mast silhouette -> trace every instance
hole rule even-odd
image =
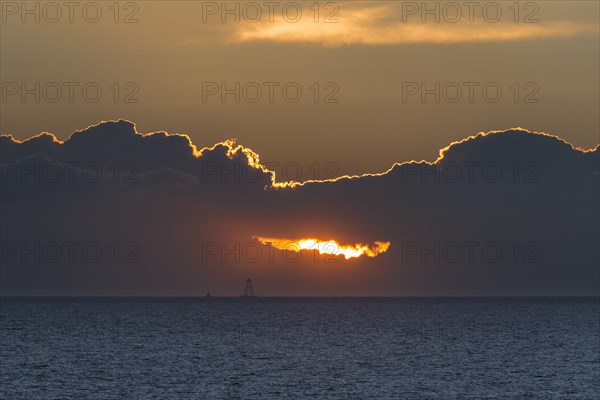
[[[244,292],[242,296],[240,297],[256,297],[254,293],[253,286],[251,279],[248,278],[245,283]]]

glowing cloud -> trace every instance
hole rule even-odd
[[[257,23],[235,24],[234,31],[229,39],[234,43],[242,43],[260,41],[315,44],[327,47],[338,47],[348,45],[391,45],[425,43],[444,44],[478,42],[500,42],[575,36],[581,34],[598,34],[598,26],[567,21],[554,21],[543,23],[522,24],[510,23],[487,23],[483,21],[470,22],[466,20],[455,23],[407,23],[389,17],[397,12],[397,7],[390,5],[375,7],[349,7],[341,10],[338,23],[316,23],[311,19],[302,19],[295,23],[290,23],[280,18],[272,22],[262,21]],[[193,43],[189,40],[186,44]]]
[[[254,237],[264,245],[269,244],[278,249],[283,250],[289,250],[297,252],[304,250],[317,250],[320,254],[337,255],[344,256],[345,259],[356,258],[365,255],[369,257],[375,257],[380,254],[386,252],[390,245],[390,242],[375,241],[373,245],[359,243],[347,245],[341,244],[334,240],[323,240],[312,238],[296,239],[274,238]]]

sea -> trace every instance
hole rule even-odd
[[[5,298],[0,298],[0,398],[8,400],[59,399],[228,399],[365,399],[597,399],[600,392],[600,298],[222,298],[218,297],[202,298]]]

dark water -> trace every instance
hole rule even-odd
[[[299,299],[260,298],[248,301],[239,298],[119,299],[19,299],[3,298],[1,302],[1,354],[0,397],[7,400],[28,399],[412,399],[595,399],[600,390],[599,299],[460,299],[456,298],[394,299]]]

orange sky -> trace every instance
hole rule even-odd
[[[30,16],[22,20],[21,10],[3,9],[0,64],[3,84],[16,84],[3,90],[0,131],[22,139],[47,130],[64,140],[74,130],[105,120],[125,118],[136,122],[141,132],[164,130],[189,134],[198,146],[208,146],[231,137],[258,152],[266,163],[297,163],[303,171],[302,179],[382,171],[398,160],[434,159],[436,149],[473,132],[520,127],[555,133],[583,148],[594,147],[598,140],[599,75],[598,3],[589,1],[520,2],[516,11],[512,2],[501,2],[501,17],[495,22],[492,9],[460,10],[461,16],[456,23],[456,9],[440,9],[440,22],[409,7],[413,2],[367,1],[320,2],[317,15],[312,2],[302,2],[302,17],[292,24],[293,8],[284,15],[279,8],[274,11],[271,23],[264,8],[260,22],[251,22],[254,10],[240,8],[240,23],[218,10],[207,9],[206,2],[142,1],[120,9],[118,16],[102,2],[102,18],[96,23],[88,23],[77,9],[70,24],[65,9],[59,22],[48,22],[52,10],[41,11],[39,24]],[[206,83],[230,89],[239,83],[242,100],[235,102],[235,96],[205,95]],[[38,103],[31,94],[21,98],[21,84],[30,89],[38,83],[47,89]],[[91,83],[103,90],[98,102],[87,101],[82,92]],[[303,90],[299,102],[286,101],[283,87]],[[497,102],[486,101],[484,89],[492,93],[499,88],[503,93]],[[48,84],[56,83],[64,90],[58,102],[48,101],[56,89]],[[77,83],[73,101],[68,100],[67,82]],[[277,84],[272,101],[268,100],[268,82]],[[419,93],[436,87],[441,99]],[[364,149],[372,148],[377,157],[364,157]],[[253,103],[256,87],[262,88],[262,97]],[[474,88],[474,101],[469,100],[469,87]],[[455,103],[456,88],[463,92]],[[407,95],[415,86],[420,92]]]

